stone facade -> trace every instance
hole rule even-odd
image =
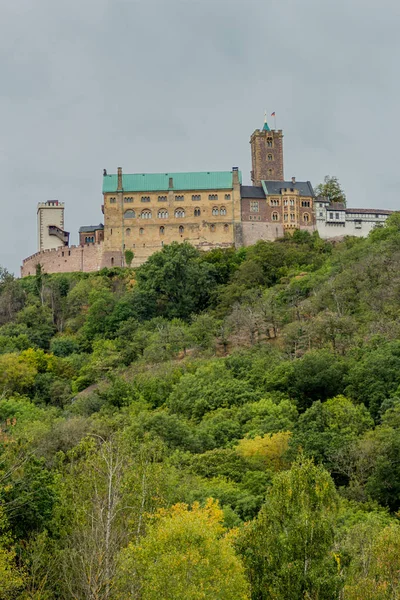
[[[37,210],[37,229],[38,251],[54,249],[68,244],[69,234],[64,231],[64,203],[61,203],[57,200],[50,200],[46,202],[38,203]]]
[[[90,272],[98,270],[105,267],[122,266],[122,257],[120,252],[109,252],[105,251],[103,243],[98,244],[91,244],[80,246],[72,246],[61,248],[48,250],[36,253],[24,260],[21,269],[21,276],[23,277],[35,274],[37,265],[40,264],[44,273]]]
[[[251,177],[253,185],[260,186],[263,180],[284,180],[283,140],[283,134],[281,130],[270,130],[266,123],[262,130],[255,130],[250,139],[252,160],[252,168]]]

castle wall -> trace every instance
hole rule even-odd
[[[284,229],[282,223],[254,222],[243,222],[241,227],[242,229],[242,241],[244,246],[254,245],[258,240],[273,241],[284,236]]]
[[[24,260],[21,268],[21,276],[35,275],[36,269],[36,265],[41,264],[44,273],[65,273],[78,271],[83,272],[90,272],[98,270],[105,267],[118,266],[122,266],[122,260],[121,253],[117,251],[104,251],[104,244],[89,244],[82,246],[73,246],[41,251],[34,254]]]

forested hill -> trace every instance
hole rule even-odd
[[[374,230],[367,239],[349,238],[334,245],[302,231],[275,243],[261,242],[252,247],[200,253],[188,244],[167,246],[138,269],[110,269],[91,274],[45,275],[38,268],[36,276],[19,280],[0,269],[0,600],[117,600],[380,600],[400,597],[400,214],[392,214],[385,227]]]

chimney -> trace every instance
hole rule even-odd
[[[171,177],[169,177],[169,189],[173,189],[173,178]]]
[[[296,178],[294,177],[293,176],[291,180],[293,185],[294,184],[296,183]]]
[[[232,167],[232,177],[233,185],[237,184],[238,186],[239,184],[239,171],[238,167]]]
[[[120,167],[118,167],[117,172],[117,176],[118,180],[117,185],[117,190],[120,191],[123,189],[122,178],[122,168]]]

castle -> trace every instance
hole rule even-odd
[[[49,222],[49,218],[43,220],[42,234],[48,241],[47,248],[39,244],[38,252],[24,260],[21,270],[21,276],[33,275],[39,262],[44,272],[94,271],[104,267],[125,266],[125,250],[131,250],[134,255],[132,266],[138,266],[146,261],[149,256],[171,242],[188,242],[200,249],[249,246],[259,240],[274,240],[297,229],[313,232],[319,224],[325,235],[332,229],[334,237],[346,234],[354,218],[344,207],[333,216],[324,199],[318,198],[318,208],[311,182],[299,182],[293,177],[287,182],[284,177],[283,136],[282,130],[271,130],[266,120],[262,128],[254,131],[250,138],[252,165],[251,177],[253,186],[242,185],[242,176],[237,166],[230,171],[144,174],[125,174],[119,167],[116,174],[103,173],[103,203],[104,225],[80,227],[78,246],[68,246],[68,233],[63,230],[63,212],[61,222]],[[372,211],[371,226],[383,222],[391,211]]]

